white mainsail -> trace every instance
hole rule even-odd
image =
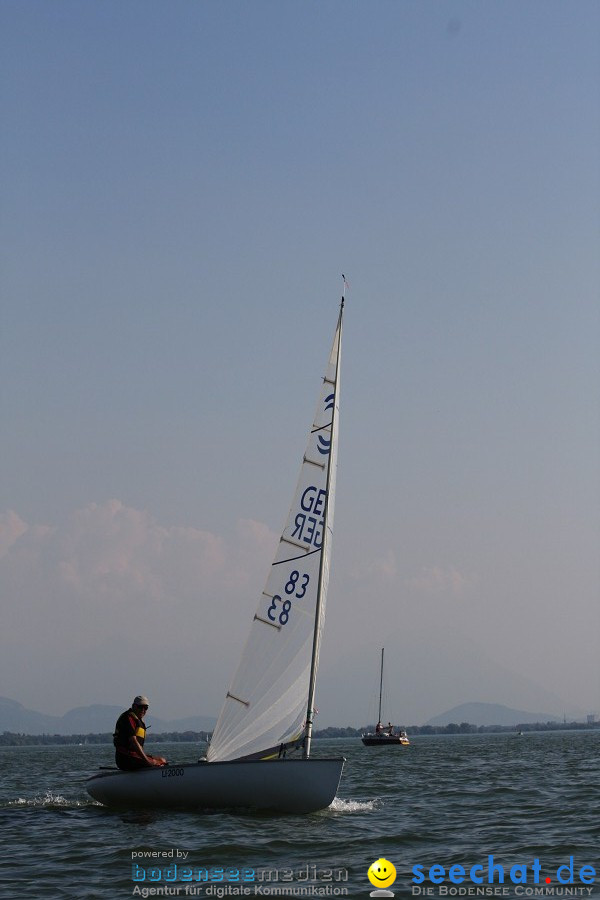
[[[334,507],[339,405],[340,359],[343,305],[342,301],[332,348],[291,509],[236,673],[231,684],[213,734],[207,757],[210,762],[266,757],[278,754],[283,747],[301,743],[308,722],[312,721],[314,687],[328,584]]]

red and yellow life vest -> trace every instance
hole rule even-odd
[[[131,747],[130,742],[131,737],[135,736],[140,745],[143,747],[146,733],[146,727],[144,723],[135,713],[131,708],[120,715],[115,726],[115,731],[113,735],[113,742],[115,747],[118,752],[134,757],[139,756],[138,751]]]

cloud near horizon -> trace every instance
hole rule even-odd
[[[354,564],[350,573],[353,580],[358,581],[363,581],[390,582],[396,579],[398,574],[398,568],[396,556],[393,550],[389,549],[381,555]]]
[[[419,594],[438,596],[444,595],[459,598],[464,596],[476,583],[475,575],[465,575],[453,567],[444,568],[437,566],[427,567],[423,568],[419,574],[407,580],[407,586]]]
[[[221,536],[189,526],[162,526],[149,513],[127,506],[120,500],[112,499],[102,504],[92,503],[73,512],[63,525],[29,525],[12,509],[0,515],[0,579],[9,578],[9,586],[15,587],[18,576],[21,591],[32,578],[40,575],[46,584],[78,594],[80,601],[104,599],[115,604],[126,598],[146,606],[156,601],[182,602],[192,593],[196,597],[200,586],[236,588],[247,584],[251,569],[251,562],[274,547],[276,537],[265,524],[251,520],[238,520],[235,545],[228,546]]]
[[[67,661],[101,671],[115,667],[126,673],[126,665],[115,657],[124,652],[134,660],[189,648],[208,659],[226,638],[239,640],[254,609],[276,537],[264,523],[239,519],[234,536],[229,541],[220,535],[188,526],[159,524],[151,515],[114,499],[101,503],[92,503],[71,513],[63,524],[43,525],[26,523],[13,509],[0,515],[0,592],[4,599],[3,626],[0,642],[0,669],[6,693],[21,699],[14,686],[31,680],[28,669],[68,668]]]

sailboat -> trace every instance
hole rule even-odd
[[[384,655],[384,647],[381,652],[380,678],[379,695],[378,720],[376,728],[374,733],[367,733],[362,735],[362,741],[364,745],[383,747],[381,746],[397,745],[406,746],[410,744],[406,731],[400,730],[394,734],[394,728],[389,722],[388,726],[384,727],[381,720],[383,683]]]
[[[326,758],[311,756],[316,680],[330,569],[336,478],[341,345],[344,301],[342,297],[334,339],[292,503],[237,671],[230,684],[205,759],[184,765],[145,768],[132,772],[104,768],[87,780],[87,792],[103,805],[124,807],[211,808],[252,808],[304,814],[328,807],[334,799],[345,763],[344,757]]]

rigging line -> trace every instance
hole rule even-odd
[[[283,564],[301,559],[304,559],[310,555],[321,552],[322,546],[312,551],[307,552],[307,553],[302,555],[276,561],[272,562],[272,566]]]
[[[311,432],[311,434],[314,434],[319,431],[324,430],[328,428],[331,428],[333,424],[332,420],[331,422],[324,424],[324,425],[314,429]]]

